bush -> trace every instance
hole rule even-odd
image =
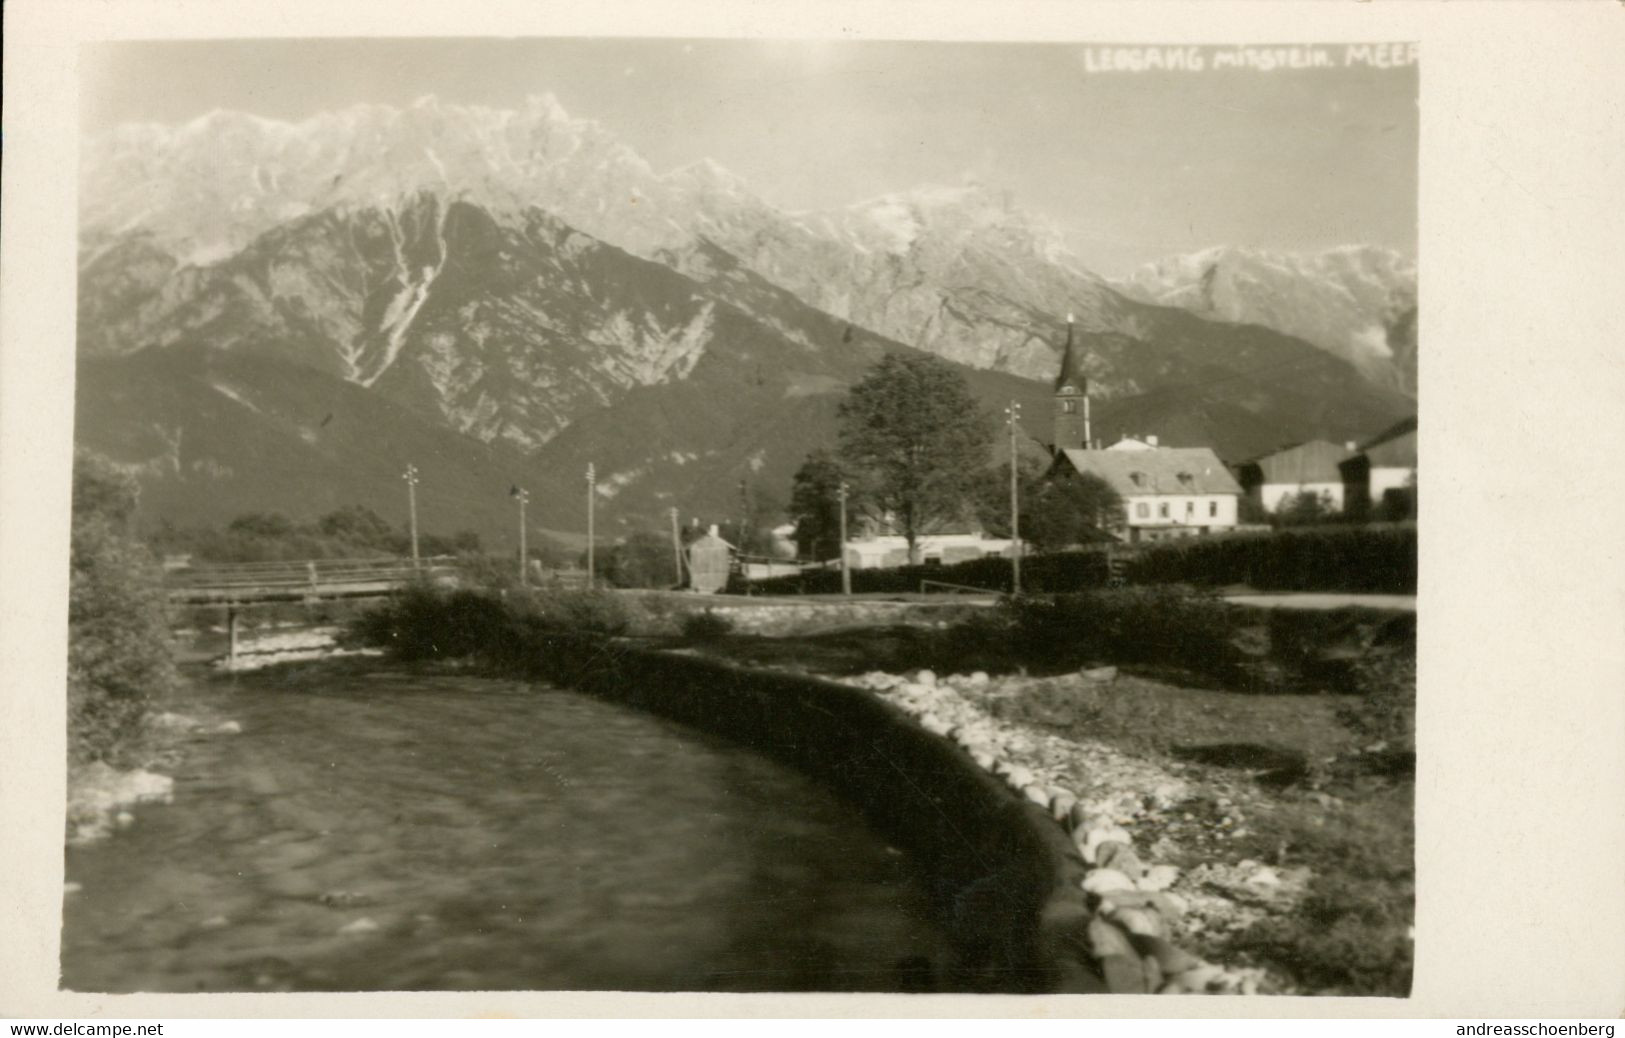
[[[79,762],[115,758],[141,724],[151,698],[172,688],[178,680],[171,653],[166,601],[159,568],[149,552],[130,535],[129,528],[135,510],[137,489],[132,480],[87,454],[76,459],[71,540],[68,657],[68,716],[70,757]]]
[[[1331,526],[1283,530],[1270,533],[1187,539],[1159,544],[1139,552],[1128,564],[1127,577],[1137,583],[1185,582],[1208,585],[1244,584],[1260,589],[1415,594],[1417,578],[1417,546],[1415,525]]]
[[[1326,692],[1364,694],[1382,679],[1369,670],[1376,658],[1397,654],[1415,658],[1415,615],[1352,607],[1329,610],[1267,609],[1268,646],[1271,658],[1299,680]]]
[[[1337,712],[1338,720],[1361,738],[1384,742],[1393,750],[1414,752],[1415,742],[1416,668],[1414,653],[1391,651],[1371,653],[1354,662],[1352,675],[1359,698],[1354,702],[1340,707]]]
[[[731,620],[708,609],[702,612],[688,614],[683,620],[681,626],[682,635],[685,640],[698,643],[716,642],[730,634],[734,626]]]
[[[1028,665],[1051,670],[1074,669],[1089,662],[1136,663],[1176,667],[1228,685],[1237,678],[1244,654],[1235,643],[1243,611],[1225,602],[1177,588],[1130,588],[1015,600],[1007,605],[1014,619],[1013,639],[1016,655]]]
[[[405,590],[383,605],[363,615],[350,625],[350,641],[386,648],[403,660],[482,658],[491,661],[506,660],[536,637],[550,632],[607,636],[623,633],[628,623],[627,613],[617,597],[608,592],[566,591],[501,595],[471,590],[443,591],[420,583]]]
[[[524,613],[545,629],[613,636],[625,633],[630,625],[630,614],[622,598],[613,592],[590,590],[534,591],[516,599]]]

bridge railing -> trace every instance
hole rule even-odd
[[[325,559],[247,563],[209,564],[173,569],[166,573],[166,585],[173,589],[319,586],[327,584],[397,580],[404,581],[416,575],[431,575],[456,569],[459,563],[453,556],[423,558],[415,567],[410,559],[394,557],[358,559]]]

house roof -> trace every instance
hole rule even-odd
[[[1242,489],[1214,452],[1208,448],[1151,448],[1146,450],[1120,451],[1068,449],[1061,453],[1077,472],[1100,477],[1121,496],[1215,494],[1240,494]]]
[[[1253,460],[1246,466],[1258,468],[1261,483],[1272,484],[1336,483],[1341,480],[1340,464],[1354,453],[1345,446],[1322,440],[1313,440],[1276,451]]]
[[[1412,416],[1393,425],[1365,445],[1362,450],[1373,466],[1380,467],[1414,468],[1417,464],[1417,418]]]

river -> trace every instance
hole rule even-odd
[[[137,807],[135,824],[102,841],[69,849],[63,941],[63,987],[81,991],[651,990],[844,991],[925,989],[950,956],[908,860],[869,829],[856,811],[795,771],[694,730],[568,691],[498,679],[334,663],[196,680],[159,707],[213,725],[236,720],[241,733],[177,736],[174,803]]]

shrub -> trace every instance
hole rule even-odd
[[[550,632],[607,636],[623,633],[628,623],[627,613],[615,595],[604,591],[564,591],[501,595],[471,590],[443,591],[420,583],[406,589],[385,604],[359,617],[350,625],[350,640],[386,648],[404,660],[481,658],[493,661],[507,660],[538,636]]]
[[[619,635],[626,632],[630,624],[630,615],[621,597],[612,592],[591,590],[551,590],[534,592],[516,599],[525,615],[534,619],[542,628],[602,635]]]
[[[362,615],[350,625],[353,637],[363,643],[383,647],[405,660],[461,658],[481,653],[500,641],[511,630],[512,618],[498,597],[468,590],[444,592],[419,583],[400,592],[386,604]]]
[[[1297,679],[1322,691],[1363,694],[1383,679],[1370,670],[1377,658],[1397,653],[1415,659],[1415,614],[1398,614],[1355,606],[1331,610],[1267,609],[1268,646],[1271,659],[1288,670]]]
[[[1008,607],[1014,618],[1014,647],[1018,657],[1030,665],[1048,669],[1071,669],[1090,662],[1137,663],[1177,667],[1226,684],[1235,678],[1244,655],[1234,642],[1243,615],[1237,608],[1215,598],[1193,594],[1184,589],[1162,587],[1117,589],[1014,600]]]
[[[688,614],[682,621],[681,628],[684,639],[691,642],[706,643],[718,641],[730,634],[734,626],[731,620],[708,609],[702,612]]]
[[[128,534],[138,494],[133,480],[88,455],[76,458],[71,542],[68,656],[68,718],[70,755],[78,762],[114,758],[140,726],[151,698],[173,687],[178,678],[171,655],[166,602],[159,570],[150,553]]]
[[[1361,738],[1385,742],[1391,749],[1414,752],[1415,740],[1416,667],[1414,654],[1401,651],[1373,651],[1354,662],[1352,676],[1359,699],[1342,706],[1337,711],[1338,720]]]

